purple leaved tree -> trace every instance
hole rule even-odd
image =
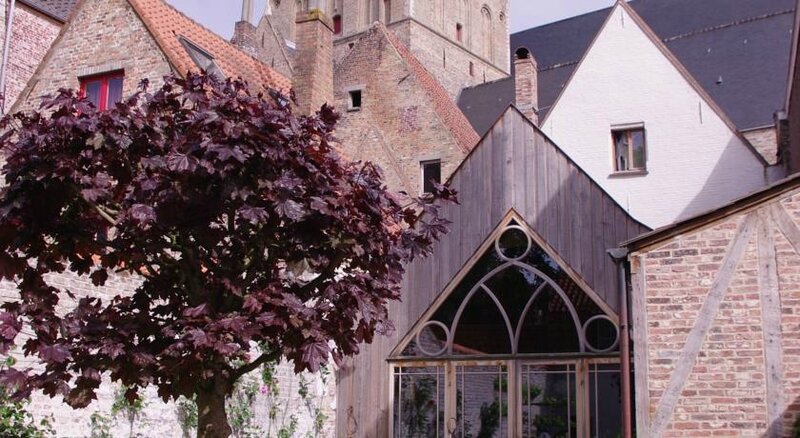
[[[210,76],[190,74],[186,78],[166,77],[164,86],[151,93],[144,82],[139,93],[101,113],[67,89],[44,101],[41,113],[17,114],[2,121],[5,184],[0,193],[0,278],[15,282],[20,296],[2,305],[0,316],[0,352],[8,353],[25,326],[31,335],[23,344],[23,352],[44,364],[42,368],[4,370],[1,380],[23,398],[36,389],[80,409],[95,399],[103,373],[130,388],[125,396],[134,401],[142,388],[154,384],[163,400],[195,396],[199,409],[199,437],[227,437],[230,433],[224,403],[238,378],[268,361],[291,359],[297,371],[315,371],[324,363],[357,353],[360,345],[392,326],[387,317],[387,302],[398,299],[405,264],[427,252],[448,226],[436,207],[441,202],[455,202],[455,193],[441,186],[434,197],[401,200],[387,189],[375,164],[345,161],[331,142],[337,115],[326,105],[315,116],[297,116],[282,95],[254,95],[242,80],[219,81]],[[111,275],[128,274],[142,279],[134,291],[104,301],[96,297],[75,297],[72,291],[48,281],[54,273],[86,276],[97,286],[104,286]]]

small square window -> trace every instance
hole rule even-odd
[[[349,93],[349,103],[348,110],[360,110],[362,106],[362,90],[350,90]]]
[[[422,161],[420,164],[421,168],[422,186],[422,194],[433,193],[434,189],[434,184],[441,184],[441,160],[431,160],[429,161]]]
[[[614,168],[615,172],[623,172],[642,171],[646,170],[646,140],[644,127],[636,127],[636,128],[613,130],[612,135],[614,147]]]
[[[98,110],[103,111],[109,109],[122,100],[124,76],[123,72],[112,73],[80,78],[80,91],[82,96],[94,104]]]

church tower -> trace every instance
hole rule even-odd
[[[334,62],[338,63],[366,31],[376,22],[381,22],[401,40],[418,60],[436,77],[454,100],[462,88],[507,77],[510,69],[508,18],[508,0],[269,0],[261,17],[253,17],[252,0],[244,0],[242,21],[237,24],[237,33],[232,41],[252,41],[255,47],[248,50],[291,78],[296,36],[295,18],[299,12],[315,8],[322,10],[330,19],[334,29]],[[248,38],[240,34],[239,29],[253,29],[254,34]],[[252,28],[240,24],[252,22]]]

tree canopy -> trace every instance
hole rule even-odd
[[[274,92],[254,93],[241,79],[221,81],[203,74],[189,74],[185,78],[165,77],[163,86],[152,92],[144,81],[138,93],[102,113],[70,89],[44,99],[40,112],[9,116],[0,123],[5,183],[0,192],[0,278],[15,282],[20,297],[2,305],[0,316],[0,352],[8,353],[26,326],[30,331],[22,350],[45,365],[43,369],[6,369],[0,377],[23,397],[36,388],[51,396],[62,395],[72,407],[84,407],[93,400],[104,372],[127,387],[132,400],[144,386],[155,385],[163,399],[197,395],[201,410],[216,403],[202,398],[229,392],[234,380],[268,360],[290,359],[298,371],[316,371],[322,364],[354,354],[378,332],[392,328],[387,316],[387,302],[398,299],[405,263],[426,253],[448,226],[438,213],[439,200],[454,201],[455,193],[439,185],[436,197],[404,198],[387,190],[378,167],[368,162],[350,162],[339,152],[333,134],[338,115],[327,105],[312,117],[294,114],[290,100]],[[129,276],[137,280],[132,291],[120,291],[105,300],[93,295],[82,295],[51,280],[57,273],[90,278],[94,286],[110,286],[112,276]]]

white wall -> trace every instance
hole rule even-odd
[[[763,166],[754,154],[707,104],[636,23],[624,8],[618,5],[563,93],[542,124],[542,129],[601,186],[637,219],[650,227],[659,227],[710,209],[764,186],[765,179]],[[613,169],[611,125],[644,122],[647,141],[647,176],[612,177]]]

